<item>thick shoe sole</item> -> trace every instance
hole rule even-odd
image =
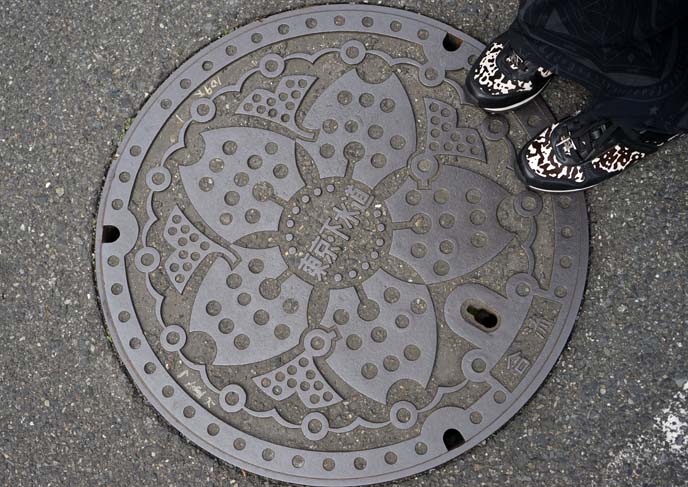
[[[539,187],[526,184],[528,188],[539,192],[556,194],[561,193],[575,193],[585,191],[593,188],[603,183],[601,182],[599,183],[582,188],[563,190],[556,190],[540,188]]]
[[[514,104],[504,107],[494,108],[482,107],[480,108],[489,113],[502,113],[514,110],[527,104],[531,102],[541,94],[547,87],[551,83],[551,78],[536,92],[526,99]]]

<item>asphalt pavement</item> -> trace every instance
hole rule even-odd
[[[190,486],[201,485],[244,486],[279,485],[222,463],[184,439],[147,404],[126,373],[106,335],[93,280],[93,234],[101,185],[122,134],[149,94],[184,61],[209,42],[250,21],[316,2],[294,1],[64,1],[36,2],[4,0],[0,5],[0,484],[11,486]],[[688,138],[673,143],[621,176],[587,193],[591,224],[591,260],[588,286],[580,316],[569,344],[544,386],[514,419],[485,442],[457,460],[394,486],[688,486],[688,159]],[[517,7],[517,1],[406,1],[375,3],[415,11],[455,26],[485,42],[508,27]],[[568,114],[584,104],[586,93],[574,84],[557,80],[544,96],[558,117]]]

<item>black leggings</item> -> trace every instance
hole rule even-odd
[[[516,48],[522,56],[566,78],[578,82],[591,91],[593,97],[584,114],[592,118],[608,118],[624,126],[639,129],[648,129],[667,133],[688,132],[688,0],[522,0],[518,15],[510,29]]]

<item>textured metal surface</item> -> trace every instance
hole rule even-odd
[[[115,345],[138,386],[167,420],[198,445],[233,464],[272,478],[313,485],[359,485],[401,478],[445,462],[481,441],[511,417],[536,390],[554,363],[570,332],[582,296],[587,262],[587,220],[582,196],[551,197],[526,191],[512,170],[515,150],[552,118],[540,102],[507,116],[488,116],[468,101],[461,86],[472,57],[481,51],[480,43],[447,26],[408,12],[364,6],[338,6],[307,9],[273,17],[239,30],[209,46],[175,72],[152,97],[128,133],[108,177],[100,209],[96,248],[97,277],[104,311]]]

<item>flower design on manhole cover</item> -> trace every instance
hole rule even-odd
[[[337,6],[291,13],[242,29],[210,46],[178,71],[151,100],[122,144],[122,154],[111,170],[101,209],[97,250],[98,280],[113,338],[137,382],[158,409],[194,441],[235,464],[271,477],[311,484],[365,484],[399,477],[436,465],[470,447],[503,423],[543,379],[564,343],[580,301],[587,257],[584,204],[580,197],[545,197],[525,190],[513,173],[514,140],[522,141],[549,119],[541,102],[514,115],[488,117],[466,100],[461,81],[480,44],[436,22],[389,9]]]

